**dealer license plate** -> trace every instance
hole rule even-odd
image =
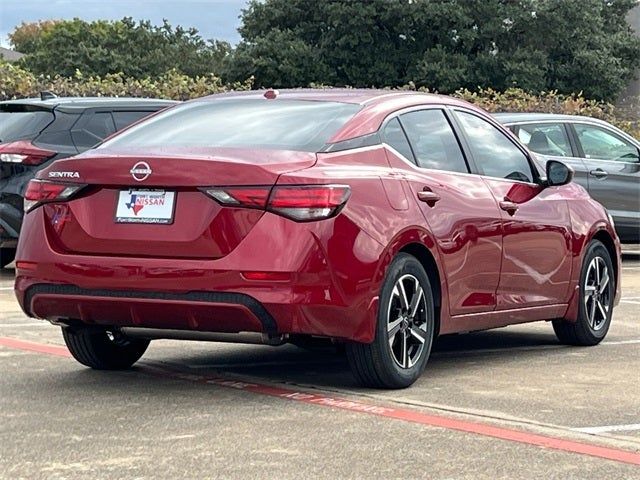
[[[175,199],[175,192],[170,192],[162,190],[127,190],[119,192],[116,210],[115,219],[115,223],[170,224],[173,222]]]

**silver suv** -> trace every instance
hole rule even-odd
[[[632,137],[606,122],[588,117],[552,114],[530,113],[499,113],[494,116],[509,128],[530,150],[548,157],[554,157],[573,167],[575,171],[574,179],[588,190],[591,196],[605,206],[614,219],[617,232],[624,243],[640,243],[640,141]]]

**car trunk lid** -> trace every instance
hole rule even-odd
[[[87,185],[78,195],[68,202],[44,204],[44,213],[49,237],[53,245],[63,252],[98,255],[216,259],[230,253],[250,231],[263,214],[264,210],[223,206],[201,191],[202,187],[228,185],[239,186],[274,185],[280,175],[313,166],[316,154],[304,152],[218,148],[199,149],[146,149],[142,152],[95,150],[80,156],[56,162],[38,174],[40,180]]]

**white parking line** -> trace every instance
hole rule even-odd
[[[7,327],[40,327],[51,326],[51,324],[47,322],[24,322],[20,323],[0,323],[0,328]]]
[[[13,291],[14,289],[14,287],[0,287],[0,291]]]
[[[640,423],[636,424],[616,425],[594,427],[576,428],[571,430],[583,433],[593,434],[615,432],[631,431],[640,430]]]
[[[564,345],[558,344],[553,344],[551,345],[532,345],[497,348],[474,349],[460,350],[454,350],[436,351],[432,353],[432,357],[453,357],[463,355],[471,355],[493,353],[504,353],[514,351],[530,351],[557,350],[571,348]],[[631,340],[609,341],[605,341],[600,344],[600,346],[612,346],[632,344],[640,344],[640,339],[629,339]]]
[[[637,305],[640,305],[640,300],[630,300],[625,299],[621,300],[621,303],[625,303]]]
[[[637,340],[631,340],[611,341],[606,341],[601,344],[602,345],[617,345],[636,344],[640,344],[640,339],[635,339]]]

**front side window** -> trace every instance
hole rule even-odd
[[[640,162],[640,153],[637,148],[630,143],[614,134],[595,126],[580,124],[575,124],[574,127],[579,141],[585,156],[585,158],[631,162]]]
[[[565,128],[563,124],[551,124],[544,123],[540,124],[530,124],[518,126],[517,134],[522,143],[526,145],[531,151],[545,155],[554,156],[564,156],[569,157],[573,156],[570,144]]]
[[[438,109],[430,109],[411,112],[401,115],[400,120],[406,132],[417,162],[420,167],[448,171],[468,173],[468,168],[458,141],[443,111]]]
[[[458,111],[457,116],[469,142],[469,147],[476,163],[483,173],[488,176],[532,183],[534,178],[532,170],[526,155],[508,139],[506,135],[489,122],[475,115],[465,112]]]
[[[278,99],[233,99],[189,102],[166,110],[136,125],[103,144],[100,148],[157,147],[220,147],[277,149],[316,152],[320,150],[331,138],[362,106],[355,104],[333,102]]]

